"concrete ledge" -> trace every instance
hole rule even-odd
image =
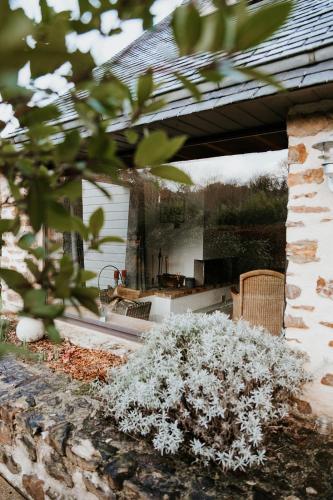
[[[104,325],[98,325],[85,323],[76,319],[64,319],[60,320],[56,320],[56,325],[60,333],[61,337],[68,340],[75,345],[86,348],[99,349],[111,351],[115,354],[120,355],[137,350],[141,344],[141,340],[139,336],[128,334],[111,329]]]

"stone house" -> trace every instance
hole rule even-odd
[[[286,203],[286,219],[275,240],[283,243],[287,264],[284,269],[286,277],[286,299],[284,321],[287,342],[307,351],[311,359],[310,366],[316,380],[307,388],[306,397],[315,413],[333,414],[333,196],[317,144],[330,141],[333,137],[333,4],[331,0],[297,0],[292,15],[283,28],[268,41],[256,48],[234,56],[237,64],[257,68],[272,75],[285,85],[286,92],[278,92],[275,87],[250,79],[235,81],[229,76],[220,84],[200,82],[199,70],[210,62],[212,56],[205,54],[188,57],[178,57],[167,17],[151,31],[146,33],[106,64],[96,70],[97,74],[112,67],[117,76],[129,81],[151,66],[160,85],[156,94],[167,101],[166,108],[139,119],[137,130],[163,128],[169,135],[186,134],[189,138],[174,160],[181,165],[200,166],[202,173],[208,164],[214,173],[216,164],[223,170],[223,158],[236,156],[285,151],[288,158],[288,191]],[[181,227],[187,239],[184,244],[183,261],[171,246],[167,247],[162,265],[173,274],[178,270],[187,277],[193,272],[193,261],[224,259],[229,256],[205,253],[205,239],[210,231],[199,222],[187,231],[183,206],[189,207],[192,201],[174,198],[160,209],[160,223],[166,214],[171,228],[176,231]],[[105,184],[113,196],[112,214],[107,220],[107,229],[128,238],[133,224],[131,205],[141,202],[126,189]],[[152,300],[154,310],[181,311],[180,306],[206,310],[217,301],[214,287],[187,298],[181,297],[177,302],[157,294]],[[149,327],[149,323],[121,317],[107,325],[97,325],[125,338]],[[112,263],[121,269],[130,268],[129,256],[132,250],[129,244],[109,250],[104,263]],[[108,127],[117,140],[125,161],[131,162],[132,151],[122,134],[126,121],[121,117]],[[94,206],[102,203],[96,192],[84,184],[82,200],[83,217],[88,217]],[[173,75],[177,70],[197,85],[203,94],[198,103]],[[69,101],[62,101],[63,117],[71,127],[80,126]],[[135,260],[141,271],[136,270],[135,288],[142,288],[142,263],[144,250],[135,247]],[[23,255],[7,247],[1,257],[16,268]],[[155,270],[160,264],[157,245],[155,255],[149,254],[150,267],[146,273],[153,283]],[[100,271],[93,256],[85,256],[85,264]],[[13,305],[13,297],[4,293],[5,305]],[[236,196],[234,190],[240,186],[236,182],[225,196]],[[207,195],[204,199],[203,220],[208,212]],[[227,291],[220,286],[217,293],[225,299]],[[182,245],[180,233],[174,236],[179,249]],[[86,319],[90,329],[95,327],[91,318]],[[153,195],[145,189],[145,196],[153,201]],[[188,244],[194,234],[196,243]],[[163,230],[156,235],[159,242]],[[190,259],[192,268],[185,268]]]

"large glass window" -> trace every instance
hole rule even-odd
[[[125,243],[104,245],[103,254],[85,251],[81,261],[87,269],[93,270],[99,275],[94,284],[100,287],[105,318],[105,310],[158,322],[171,313],[181,313],[189,309],[209,312],[219,309],[230,313],[230,287],[238,284],[240,274],[254,269],[269,269],[285,272],[285,224],[287,212],[286,150],[265,153],[237,155],[182,162],[175,164],[190,175],[194,183],[190,188],[146,176],[135,180],[130,178],[120,186],[102,182],[103,187],[112,195],[110,201],[95,187],[84,182],[82,192],[82,216],[85,221],[97,207],[103,206],[106,220],[104,234],[121,236]],[[140,310],[140,304],[150,302],[149,307],[142,305]]]

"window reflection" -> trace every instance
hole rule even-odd
[[[127,306],[150,302],[149,320],[160,321],[170,313],[181,313],[189,309],[208,312],[218,309],[230,312],[230,287],[239,283],[239,274],[256,269],[269,269],[285,272],[285,224],[287,213],[287,151],[276,151],[264,153],[212,158],[175,164],[188,173],[194,181],[194,186],[181,186],[146,176],[125,182],[121,187],[102,182],[103,187],[111,194],[111,200],[107,200],[97,188],[84,182],[82,193],[82,215],[85,222],[97,207],[103,206],[106,220],[103,235],[117,235],[124,238],[124,244],[107,244],[103,249],[103,255],[84,250],[84,266],[98,274],[105,265],[113,265],[121,271],[119,276],[111,266],[103,271],[100,277],[101,296],[107,309],[124,315]],[[139,310],[128,315],[147,320],[147,310],[141,314]],[[123,302],[121,311],[112,305],[115,295],[119,299],[118,304]]]

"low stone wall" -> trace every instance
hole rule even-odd
[[[301,498],[333,498],[333,438],[322,437],[311,430],[311,426],[291,426],[286,422],[270,430],[267,459],[261,467],[244,472],[238,471],[225,474],[218,466],[204,467],[188,456],[162,457],[144,440],[136,439],[119,432],[114,424],[97,411],[98,402],[87,393],[87,387],[81,383],[71,381],[68,377],[51,372],[43,365],[33,365],[20,362],[11,357],[0,358],[0,473],[29,499],[38,500],[180,500],[260,500],[266,498],[296,499]]]
[[[288,121],[289,153],[289,198],[287,228],[287,248],[288,268],[287,272],[285,325],[287,329],[287,337],[295,346],[305,350],[311,358],[310,369],[314,376],[314,382],[307,387],[305,396],[310,403],[315,414],[327,414],[333,416],[333,262],[332,258],[333,238],[333,194],[329,189],[322,165],[321,153],[313,147],[316,143],[328,140],[333,134],[333,101],[323,101],[317,103],[297,106],[291,110]]]

